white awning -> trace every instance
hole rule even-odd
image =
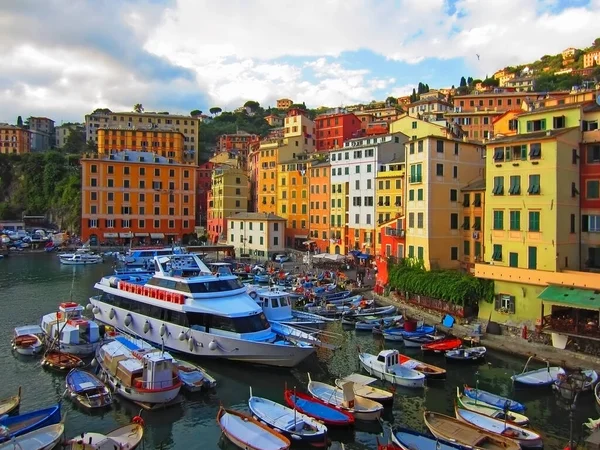
[[[295,235],[295,239],[307,239],[308,237],[308,235]]]
[[[104,237],[107,238],[117,238],[119,236],[118,233],[104,233]]]
[[[150,234],[148,233],[135,233],[135,236],[138,237],[146,237]]]
[[[153,239],[163,239],[165,237],[163,233],[150,233],[150,237]]]
[[[133,236],[134,235],[130,232],[127,232],[123,233],[119,233],[119,237],[122,238],[132,238]]]

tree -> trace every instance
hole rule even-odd
[[[430,90],[429,86],[427,85],[429,84],[425,84],[424,87],[424,93],[428,93]]]
[[[416,102],[418,98],[417,95],[415,88],[413,88],[412,94],[410,96],[410,102],[412,103]]]
[[[211,107],[210,110],[209,110],[212,115],[215,116],[223,111],[222,110],[220,107]]]
[[[198,116],[202,114],[202,111],[197,109],[190,111],[190,116],[194,117]]]
[[[465,87],[467,86],[467,82],[464,76],[462,76],[460,80],[460,82],[459,86],[461,87]]]
[[[394,106],[398,104],[397,98],[396,98],[392,96],[388,96],[386,100],[386,103],[391,106]]]
[[[144,111],[143,105],[140,103],[136,103],[133,108],[134,112],[139,113],[143,113]]]
[[[486,87],[498,87],[499,85],[499,80],[494,78],[487,78],[482,81],[482,85]]]
[[[23,120],[21,116],[19,115],[17,119],[17,123],[16,123],[18,127],[23,127]]]
[[[473,84],[473,78],[469,76],[467,79],[467,84],[468,86],[472,86]]]
[[[600,49],[600,37],[595,39],[592,45],[593,49]]]
[[[79,128],[75,128],[71,130],[71,131],[62,149],[66,153],[73,154],[82,153],[86,151],[85,131]]]
[[[249,100],[245,102],[244,107],[251,108],[249,109],[253,112],[256,112],[260,107],[260,106],[259,102],[251,100]]]
[[[92,139],[90,139],[86,144],[86,150],[84,151],[91,153],[97,153],[98,149],[97,147],[97,143]]]

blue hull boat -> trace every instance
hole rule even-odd
[[[469,447],[467,447],[457,444],[441,441],[432,436],[427,435],[413,430],[402,428],[398,428],[392,434],[392,442],[402,449],[436,450],[468,450]]]
[[[0,443],[8,441],[14,438],[50,425],[54,425],[60,423],[61,419],[60,402],[52,407],[14,416],[0,418]]]
[[[525,411],[525,406],[522,404],[513,400],[482,390],[471,388],[465,385],[464,388],[464,394],[470,398],[503,409],[506,407],[511,411],[520,413]]]

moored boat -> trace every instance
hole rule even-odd
[[[595,387],[594,388],[594,395],[596,402],[596,404],[600,406],[600,383],[597,383]]]
[[[6,398],[0,400],[0,417],[11,413],[15,411],[19,408],[21,400],[21,387],[19,387],[17,395]]]
[[[444,441],[463,445],[469,448],[477,449],[496,450],[521,450],[519,444],[508,437],[501,436],[481,429],[470,424],[449,416],[429,411],[424,411],[424,420],[425,424],[429,430],[435,437]]]
[[[427,335],[435,332],[435,327],[426,325],[418,327],[413,331],[407,331],[403,328],[391,328],[382,330],[383,335],[385,340],[394,341],[402,341],[406,337],[410,338],[418,336]]]
[[[56,447],[58,443],[62,440],[64,433],[64,423],[58,423],[34,430],[22,435],[0,445],[0,450],[50,450]]]
[[[359,360],[362,367],[370,374],[380,379],[394,384],[400,386],[412,388],[422,388],[425,384],[425,375],[411,368],[405,367],[399,362],[400,353],[396,350],[382,350],[378,355],[374,355],[366,353],[359,353]]]
[[[478,346],[479,347],[463,348],[446,351],[445,354],[446,359],[453,361],[463,361],[461,362],[477,361],[485,357],[487,351],[486,347]]]
[[[287,388],[284,393],[284,399],[289,406],[306,415],[314,418],[322,422],[328,426],[338,426],[340,427],[353,425],[355,420],[353,415],[344,410],[341,410],[321,400],[300,392],[296,392]]]
[[[182,388],[190,392],[198,392],[198,391],[211,389],[216,387],[217,381],[211,376],[204,369],[197,365],[183,360],[175,360],[174,363],[178,371],[178,375],[182,382]]]
[[[6,416],[0,417],[0,443],[11,440],[12,438],[20,436],[30,432],[50,425],[54,425],[60,423],[61,419],[60,403],[52,407],[38,410],[14,416]]]
[[[511,376],[513,382],[519,383],[531,386],[548,386],[553,384],[557,381],[560,374],[564,373],[562,368],[558,367],[549,367],[525,372]]]
[[[445,338],[445,335],[441,335],[423,334],[425,335],[409,336],[403,336],[404,346],[408,348],[421,348],[422,345],[437,341]]]
[[[396,316],[381,317],[369,316],[361,318],[354,323],[355,330],[359,331],[372,331],[374,327],[379,327],[383,326],[384,328],[401,322],[403,317],[402,315],[394,315]]]
[[[22,326],[14,328],[14,335],[11,344],[13,350],[22,355],[29,356],[35,355],[41,352],[44,347],[44,333],[40,326],[34,325],[27,326]]]
[[[422,345],[421,348],[424,351],[443,352],[456,349],[462,346],[462,340],[458,338],[452,337],[448,337],[443,339],[438,340],[428,343]]]
[[[402,450],[468,450],[473,448],[471,447],[466,447],[459,444],[441,441],[426,434],[421,433],[414,430],[403,428],[397,428],[392,431],[391,436],[393,444],[398,448]]]
[[[406,368],[412,369],[423,374],[426,378],[431,379],[440,379],[446,377],[446,370],[442,368],[413,359],[407,356],[402,354],[398,354],[398,363]]]
[[[98,324],[84,317],[84,307],[75,302],[64,302],[59,305],[58,311],[43,316],[40,325],[45,334],[49,348],[56,347],[61,351],[80,356],[92,356],[101,341],[100,330]]]
[[[57,350],[48,350],[44,355],[41,364],[44,368],[57,371],[64,372],[69,371],[76,368],[83,367],[85,364],[82,359],[75,355]]]
[[[566,390],[578,389],[582,391],[588,391],[594,389],[598,382],[599,377],[597,372],[590,369],[589,369],[567,374],[566,372],[558,375],[558,379],[552,386],[554,390],[568,389]]]
[[[144,432],[144,423],[140,416],[136,416],[131,424],[126,425],[116,429],[106,434],[91,432],[84,433],[66,442],[70,450],[104,450],[123,449],[132,450],[138,447],[143,440]]]
[[[472,388],[464,384],[464,394],[470,398],[477,400],[502,409],[506,408],[510,411],[521,413],[525,411],[525,406],[517,401],[486,391],[481,390],[477,388]]]
[[[381,317],[396,314],[396,307],[390,304],[389,306],[361,308],[350,309],[350,310],[343,313],[343,318],[355,318],[368,317],[372,316]]]
[[[112,404],[112,395],[109,390],[97,377],[90,373],[79,369],[73,369],[67,374],[65,384],[71,399],[86,408],[92,409],[105,407]]]
[[[392,403],[395,395],[391,392],[371,386],[371,384],[377,381],[377,379],[369,377],[356,373],[355,373],[340,379],[335,379],[335,385],[341,389],[345,383],[349,381],[353,382],[354,392],[356,396],[368,399],[383,404]]]
[[[529,423],[529,418],[522,414],[502,409],[473,399],[465,395],[461,395],[459,387],[457,387],[457,404],[459,408],[469,410],[496,419],[513,423],[519,426],[527,426]]]
[[[289,439],[250,416],[240,412],[221,407],[218,412],[217,417],[217,422],[223,433],[229,440],[237,446],[245,450],[281,450],[288,449],[291,445]]]

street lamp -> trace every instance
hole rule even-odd
[[[569,411],[569,420],[570,424],[569,439],[569,443],[565,450],[567,449],[574,450],[573,433],[573,412],[575,409],[578,396],[583,389],[585,383],[591,380],[583,372],[579,371],[566,376],[564,375],[559,378],[558,383],[554,386],[557,393],[558,400],[557,403],[560,407]]]

